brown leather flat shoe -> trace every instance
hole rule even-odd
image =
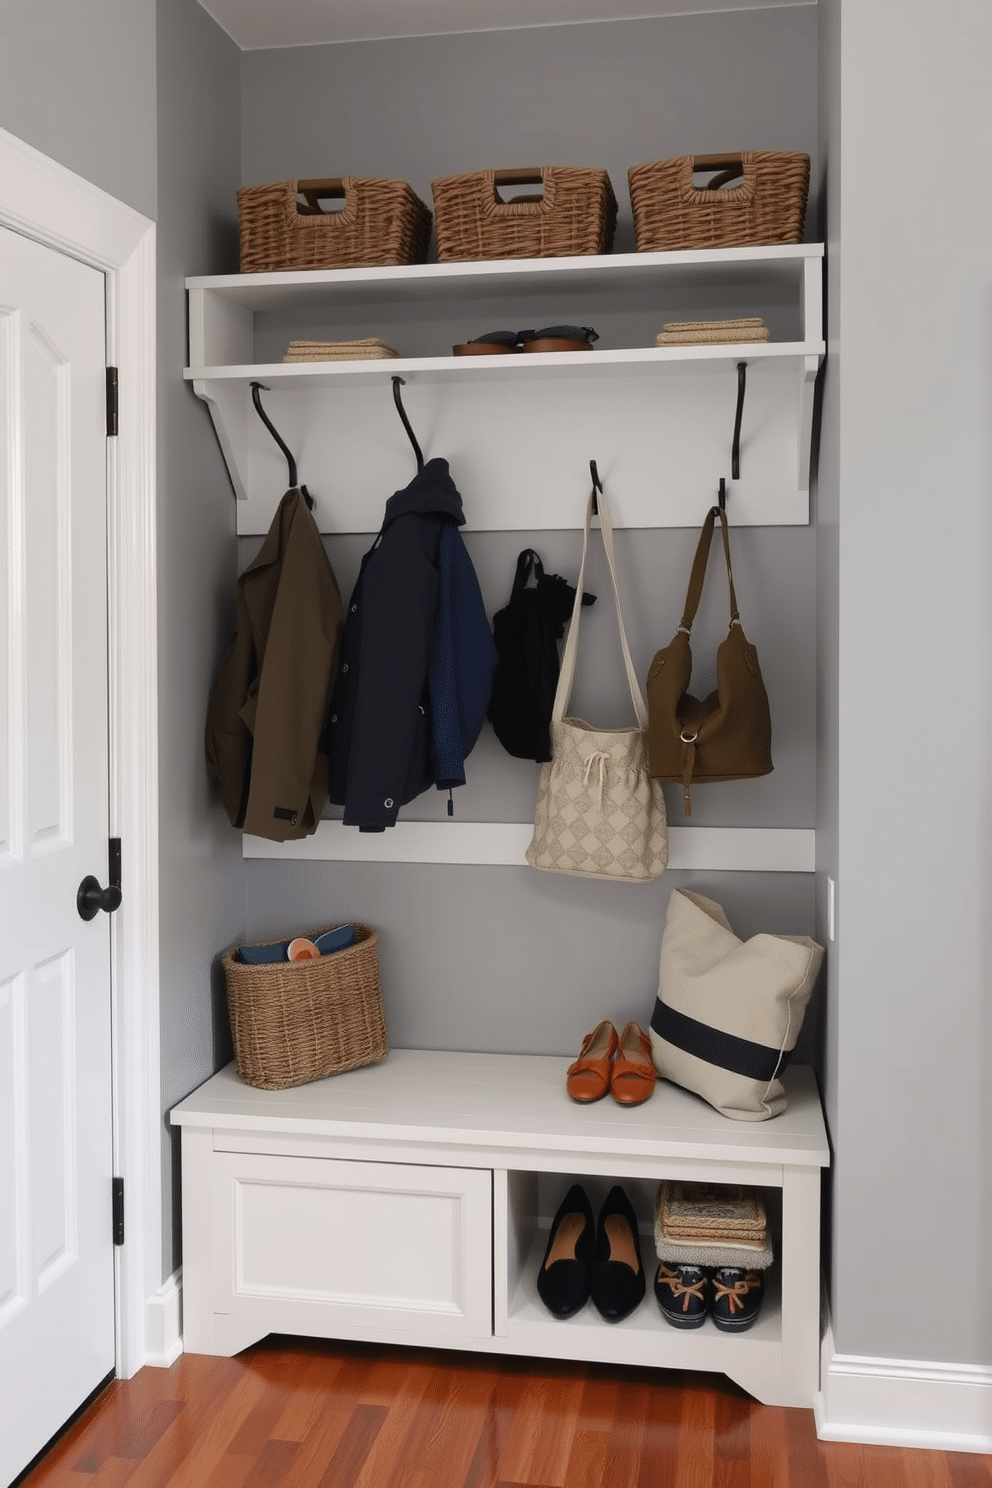
[[[566,337],[544,337],[533,339],[522,346],[521,350],[527,353],[545,353],[583,351],[590,351],[594,349],[588,341],[584,340],[571,339]]]
[[[566,1091],[572,1099],[579,1102],[592,1102],[605,1096],[610,1088],[613,1056],[617,1049],[619,1040],[614,1025],[608,1020],[602,1020],[592,1031],[585,1035],[578,1058],[569,1066],[566,1077]]]
[[[582,351],[593,350],[592,343],[599,340],[598,332],[591,327],[567,325],[553,325],[534,330],[523,330],[518,333],[518,339],[521,350],[526,353],[536,353]]]
[[[649,1038],[635,1022],[630,1021],[624,1027],[619,1037],[619,1045],[613,1069],[611,1089],[614,1100],[623,1105],[635,1105],[647,1100],[653,1092],[656,1081],[656,1075]]]

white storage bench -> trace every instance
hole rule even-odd
[[[385,1062],[289,1090],[267,1093],[244,1085],[229,1065],[173,1109],[170,1120],[182,1128],[183,1290],[184,1346],[190,1352],[231,1355],[271,1332],[725,1373],[764,1403],[810,1407],[818,1384],[820,1296],[820,1185],[829,1152],[815,1077],[809,1068],[787,1070],[788,1111],[766,1123],[728,1121],[700,1100],[661,1080],[649,1102],[627,1109],[608,1098],[587,1107],[574,1104],[565,1093],[566,1058],[394,1050]],[[653,1202],[658,1183],[665,1178],[762,1186],[772,1222],[776,1259],[757,1324],[742,1335],[724,1335],[711,1322],[686,1334],[664,1322],[654,1297]],[[637,1310],[620,1324],[605,1323],[591,1302],[574,1318],[558,1321],[540,1304],[535,1282],[556,1206],[572,1181],[584,1182],[595,1211],[613,1182],[622,1182],[640,1213],[647,1295]]]

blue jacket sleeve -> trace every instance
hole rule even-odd
[[[459,530],[448,524],[441,530],[439,558],[440,589],[431,638],[429,665],[433,749],[437,789],[445,790],[465,783],[465,760],[474,747],[484,724],[490,700],[496,661],[495,645],[477,576]]]
[[[344,823],[374,832],[395,824],[399,806],[426,787],[410,776],[427,752],[417,744],[429,725],[422,707],[426,685],[429,630],[436,597],[437,576],[430,550],[437,534],[415,517],[398,519],[386,532],[365,573],[361,597],[360,644],[355,661],[359,676],[351,679],[356,701],[349,750]]]

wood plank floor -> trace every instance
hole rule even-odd
[[[145,1368],[130,1382],[113,1382],[23,1480],[23,1488],[347,1488],[992,1488],[992,1457],[818,1442],[811,1412],[760,1406],[724,1377],[372,1346],[273,1337],[231,1360],[184,1354],[170,1369]]]

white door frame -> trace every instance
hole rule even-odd
[[[107,363],[119,368],[119,435],[107,443],[110,802],[110,835],[122,837],[123,911],[111,917],[114,1171],[126,1181],[125,1244],[116,1250],[117,1373],[128,1378],[147,1362],[169,1363],[155,1334],[162,1279],[158,907],[158,817],[155,462],[156,457],[155,274],[155,226],[148,219],[13,136],[0,129],[0,224],[97,268],[107,276]],[[178,1344],[166,1342],[166,1353],[178,1353]]]

